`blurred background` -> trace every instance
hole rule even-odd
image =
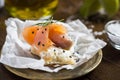
[[[36,19],[50,15],[50,14],[56,18],[54,19],[59,19],[63,18],[65,19],[69,17],[72,18],[76,18],[92,21],[101,21],[99,20],[103,21],[111,19],[119,19],[120,15],[119,12],[120,14],[119,8],[120,10],[120,0],[45,0],[47,1],[39,0],[32,0],[31,2],[28,0],[0,0],[0,8],[5,7],[5,8],[8,12],[9,14],[10,12],[10,16],[16,17],[20,18],[18,15],[24,15],[23,14],[29,17],[31,17],[32,18],[27,18],[28,17],[23,16],[24,18],[23,19]],[[38,7],[41,8],[41,7],[45,7],[44,12],[41,11],[43,10],[39,10],[37,9]],[[27,7],[27,8],[25,8],[24,13],[20,11],[20,9],[22,9],[23,10],[24,8],[20,6],[24,6]],[[29,14],[33,15],[35,16],[30,16]],[[37,18],[33,18],[35,17],[37,16]],[[17,10],[19,10],[19,11],[18,13]],[[30,7],[30,9],[28,8],[28,7]],[[27,14],[25,13],[28,12]],[[46,15],[41,15],[44,14]],[[49,10],[48,8],[49,6]],[[36,13],[35,11],[36,9]],[[17,15],[15,14],[19,14]],[[21,16],[21,20],[22,18]],[[28,5],[27,4],[28,2]],[[50,4],[51,3],[53,4]],[[38,6],[39,5],[41,6]],[[34,15],[35,14],[37,15]],[[58,16],[59,15],[61,16]]]

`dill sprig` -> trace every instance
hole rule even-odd
[[[35,24],[35,25],[44,26],[42,27],[49,25],[49,24],[57,22],[58,21],[53,21],[53,17],[48,18],[50,19],[46,19],[46,22],[43,22]],[[61,22],[65,19],[60,19],[62,20],[57,20],[60,22]]]

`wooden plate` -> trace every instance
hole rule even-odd
[[[6,65],[5,66],[9,71],[19,76],[29,79],[36,80],[37,78],[37,80],[41,79],[39,80],[44,79],[46,80],[51,79],[53,80],[58,79],[56,80],[61,79],[67,79],[79,77],[88,73],[95,69],[99,64],[101,62],[102,58],[102,50],[98,51],[98,52],[95,56],[85,63],[78,67],[72,70],[67,70],[65,69],[60,71],[56,73],[54,72],[55,73],[51,73],[43,71],[38,70],[26,69],[19,69],[10,67]]]

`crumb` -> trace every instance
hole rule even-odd
[[[103,35],[105,32],[105,30],[99,32],[97,31],[93,32],[94,35],[97,36]]]
[[[91,24],[90,28],[94,28],[96,26],[92,25]]]

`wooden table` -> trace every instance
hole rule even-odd
[[[97,36],[98,38],[102,39],[108,43],[103,49],[103,57],[102,61],[98,67],[88,74],[81,77],[79,77],[71,80],[120,80],[120,51],[113,48],[108,42],[105,34],[101,34],[103,35]],[[66,19],[70,16],[75,14],[79,8],[80,4],[80,0],[77,0],[73,2],[72,0],[66,0],[65,4],[62,0],[61,0],[57,10],[55,14],[54,13],[54,18],[57,19],[62,19],[62,18]],[[4,8],[1,8],[0,11],[0,49],[1,49],[4,43],[6,35],[6,27],[4,22],[7,18],[11,17],[10,16]],[[27,80],[29,79],[25,79],[14,74],[8,71],[3,65],[3,64],[0,63],[0,80]],[[92,28],[94,32],[95,31],[102,31],[104,28],[104,23],[98,22],[99,23],[84,22],[87,26],[88,24],[88,28]],[[91,26],[91,24],[95,26],[93,29]],[[119,19],[118,17],[117,19]]]

